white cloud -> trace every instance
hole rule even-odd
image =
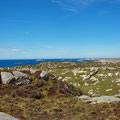
[[[61,6],[64,10],[70,11],[75,13],[78,12],[77,10],[68,4],[67,4],[62,0],[51,0],[52,2],[57,4]]]
[[[0,48],[0,52],[21,52],[23,50],[17,49],[12,49]]]
[[[64,10],[67,10],[75,13],[79,11],[79,8],[83,8],[88,6],[94,3],[99,3],[97,2],[101,3],[105,2],[110,4],[111,2],[111,4],[116,3],[116,4],[120,3],[120,0],[51,0],[52,2],[57,4],[61,6]]]
[[[13,52],[18,52],[23,50],[17,49],[8,49],[8,51]]]

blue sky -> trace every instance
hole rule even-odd
[[[120,57],[119,50],[120,52],[120,0],[0,0],[0,59],[11,59],[42,58],[81,58],[114,57]]]

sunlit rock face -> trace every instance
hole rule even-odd
[[[32,81],[33,80],[29,77],[27,77],[29,76],[21,72],[17,71],[12,71],[10,72],[1,72],[1,76],[0,74],[1,78],[1,83],[4,84],[12,84],[13,83],[17,85],[23,85],[30,84]]]
[[[8,114],[1,112],[0,113],[0,120],[20,120]]]
[[[13,73],[5,72],[1,72],[1,83],[3,84],[7,84],[11,83],[15,81],[15,79],[14,75],[11,74]]]

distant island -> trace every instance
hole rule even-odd
[[[82,59],[76,60],[80,62],[87,60],[92,61],[98,60],[99,59],[92,58],[88,59],[87,57],[86,59]]]
[[[38,61],[46,61],[42,59],[38,59],[40,60],[35,60]]]
[[[15,64],[24,64],[21,62],[17,63]]]
[[[100,59],[99,62],[106,63],[116,63],[120,62],[120,58],[110,58],[112,59],[109,58],[107,59]]]

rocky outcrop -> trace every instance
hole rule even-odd
[[[84,80],[82,81],[87,80],[91,77],[90,75],[86,75],[83,79]]]
[[[99,69],[95,70],[94,72],[90,73],[90,76],[92,76],[98,73]]]
[[[1,72],[1,83],[3,84],[7,84],[11,83],[15,81],[15,79],[14,75],[11,74],[13,73],[7,72]]]
[[[100,96],[100,97],[90,97],[86,95],[83,95],[75,98],[77,98],[85,100],[86,102],[91,102],[92,103],[93,102],[99,103],[102,102],[103,103],[104,102],[110,103],[110,102],[120,101],[120,98],[119,97],[117,97],[117,95],[114,95],[114,96]],[[119,95],[118,96],[119,96]]]
[[[21,85],[31,84],[32,83],[32,79],[27,75],[33,76],[38,79],[42,79],[46,81],[50,80],[48,79],[56,80],[56,77],[54,75],[47,73],[49,72],[37,70],[29,71],[24,71],[26,70],[22,71],[18,71],[4,72],[4,71],[0,73],[0,80],[2,84],[8,84],[12,83],[18,85],[18,86]]]
[[[40,74],[40,77],[45,80],[49,80],[49,77],[47,72],[46,71],[42,71]]]
[[[12,72],[16,80],[28,78],[29,77],[25,74],[21,72],[18,71],[14,71]]]
[[[4,84],[8,84],[13,83],[17,85],[23,85],[30,84],[32,81],[33,80],[29,77],[27,77],[29,76],[21,72],[17,71],[13,71],[11,72],[1,72],[1,83]]]
[[[20,120],[8,114],[1,112],[0,113],[0,120]]]
[[[95,71],[90,73],[90,74],[85,76],[83,79],[84,80],[82,81],[87,80],[93,76],[94,75],[98,73],[99,69],[95,70]]]
[[[15,83],[17,85],[23,85],[30,84],[32,81],[32,79],[28,77],[29,76],[21,72],[17,71],[13,71],[12,73],[14,74],[16,80]]]
[[[31,84],[32,83],[32,79],[30,78],[28,79],[20,79],[14,83],[19,86],[24,85]]]
[[[30,73],[36,73],[36,72],[41,70],[36,69],[30,69]]]
[[[38,79],[42,79],[46,81],[51,80],[49,79],[53,80],[56,80],[56,77],[52,74],[51,74],[46,71],[41,71],[36,69],[35,71],[34,68],[31,72],[31,70],[28,72],[24,72],[30,74]]]

